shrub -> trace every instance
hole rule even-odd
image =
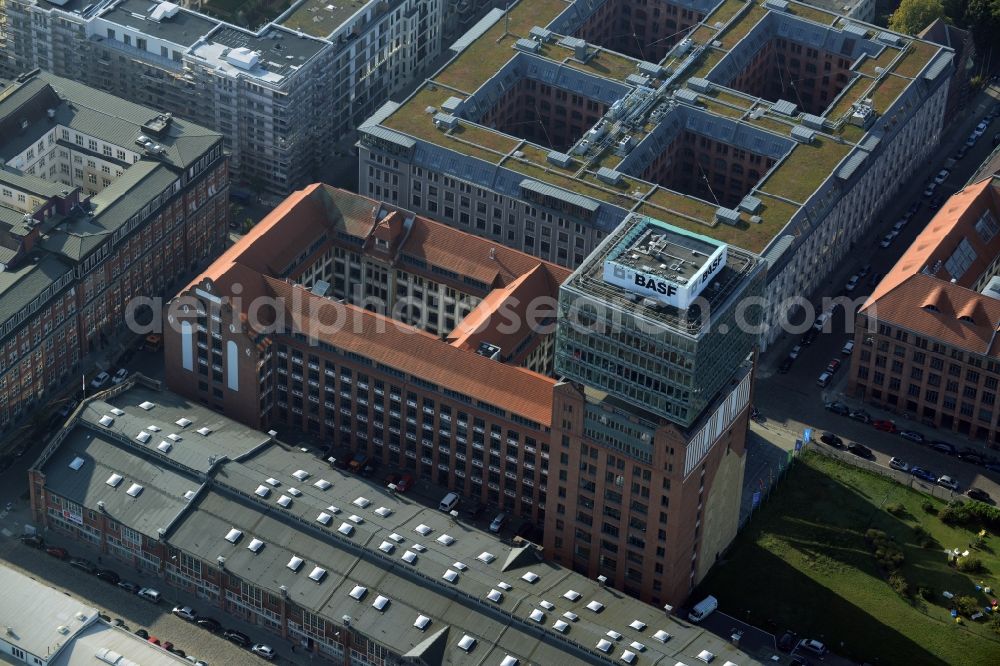
[[[899,517],[907,516],[908,512],[903,504],[897,502],[887,505],[886,508],[887,512],[894,516]]]
[[[929,588],[921,586],[918,591],[921,598],[927,601],[933,601],[935,597],[934,591]]]
[[[919,525],[913,528],[916,543],[923,548],[929,548],[936,547],[939,545],[935,538],[924,528]]]
[[[984,569],[982,562],[978,557],[968,557],[958,558],[957,569],[962,572],[973,573],[980,572]]]
[[[866,542],[872,543],[880,539],[885,539],[885,534],[883,531],[871,528],[866,531],[865,536]]]
[[[974,614],[980,610],[980,603],[973,597],[965,595],[967,596],[959,596],[954,598],[953,601],[954,606],[961,615],[970,616]]]
[[[888,580],[889,584],[896,592],[902,596],[908,596],[909,592],[909,585],[906,579],[900,573],[892,573]]]
[[[991,616],[991,626],[994,631],[998,634],[1000,634],[1000,613],[994,612]]]
[[[937,507],[929,500],[924,500],[921,504],[921,509],[925,512],[932,515],[937,515],[938,511]]]
[[[969,519],[969,514],[963,503],[957,502],[951,502],[944,509],[939,512],[938,517],[944,523],[952,526],[963,525],[967,523]]]

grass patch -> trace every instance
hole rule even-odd
[[[826,138],[816,138],[813,143],[796,145],[791,152],[763,184],[762,188],[765,192],[801,203],[807,200],[850,150],[852,146],[838,143]]]
[[[509,13],[511,35],[497,41],[504,34],[505,21],[501,20],[457,57],[452,62],[437,78],[438,82],[469,92],[475,91],[506,62],[517,53],[512,47],[518,38],[527,37],[531,27],[538,25],[546,25],[567,8],[568,4],[563,0],[521,0]]]
[[[727,29],[718,37],[725,49],[731,49],[735,44],[749,33],[757,23],[769,13],[760,3],[755,3],[751,8],[741,15],[739,19],[727,27]]]
[[[725,561],[713,570],[693,597],[711,593],[718,597],[722,609],[741,618],[748,613],[759,622],[772,621],[778,631],[787,628],[821,640],[846,657],[871,663],[972,665],[995,662],[1000,643],[987,620],[954,622],[949,613],[961,597],[972,597],[961,602],[967,612],[987,604],[988,598],[974,587],[980,581],[997,588],[1000,569],[1000,538],[991,534],[972,556],[979,560],[977,573],[964,573],[949,565],[944,548],[966,548],[975,538],[977,529],[950,527],[922,507],[928,501],[941,510],[945,504],[889,479],[809,452],[797,462],[782,485],[739,536]],[[950,601],[943,596],[944,590],[956,596]]]
[[[932,56],[940,50],[940,46],[926,42],[915,40],[909,44],[906,52],[898,62],[893,70],[894,73],[911,78],[916,76],[930,60]]]

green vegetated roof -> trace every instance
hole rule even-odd
[[[450,130],[437,129],[427,107],[438,109],[449,96],[464,98],[472,94],[518,52],[512,47],[518,39],[527,38],[533,26],[546,26],[571,4],[566,0],[522,0],[510,10],[509,26],[502,19],[466,48],[382,123],[385,127],[516,172],[545,183],[627,209],[668,216],[678,225],[757,252],[764,248],[833,171],[865,133],[860,127],[840,122],[858,100],[870,95],[877,112],[884,113],[940,48],[916,39],[901,48],[886,45],[876,57],[862,59],[856,76],[837,103],[825,114],[832,125],[819,133],[811,144],[796,144],[755,192],[764,202],[760,223],[750,222],[750,216],[742,213],[740,223],[734,226],[715,222],[715,205],[627,175],[619,188],[595,178],[598,167],[617,168],[623,159],[609,149],[586,165],[576,157],[567,169],[547,162],[548,149],[462,119]],[[706,44],[685,78],[705,77],[769,11],[760,0],[753,0],[749,7],[741,0],[724,0],[691,35]],[[770,102],[717,86],[713,92],[699,95],[696,104],[706,111],[787,137],[799,120],[768,113]],[[588,63],[576,62],[568,49],[553,42],[542,44],[535,56],[591,74],[620,81],[637,71],[638,60],[600,48]],[[838,18],[833,13],[792,2],[789,13],[830,26]],[[660,64],[674,69],[682,58],[670,57]],[[649,125],[633,137],[640,141],[653,127]],[[751,114],[755,107],[766,112]]]

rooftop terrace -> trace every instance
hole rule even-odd
[[[870,131],[889,132],[879,121],[906,94],[921,95],[923,87],[911,85],[917,78],[947,64],[939,46],[907,37],[897,36],[803,3],[789,2],[786,12],[771,11],[762,0],[722,0],[689,35],[690,41],[677,46],[655,67],[590,43],[587,60],[578,60],[571,49],[559,45],[561,35],[554,33],[548,41],[538,37],[532,49],[524,44],[534,26],[570,25],[560,15],[574,4],[568,0],[522,0],[510,10],[509,24],[501,19],[462,51],[402,104],[390,106],[378,125],[421,142],[450,150],[474,159],[628,211],[639,211],[685,229],[760,253]],[[752,188],[751,195],[760,201],[753,213],[740,206],[726,224],[716,221],[716,204],[646,181],[612,143],[557,164],[548,158],[549,149],[471,121],[466,108],[481,110],[482,91],[499,84],[493,78],[513,59],[518,59],[512,71],[516,76],[541,76],[553,66],[570,68],[599,79],[610,79],[654,100],[630,128],[635,152],[644,150],[643,140],[678,107],[695,107],[785,140],[788,148]],[[833,50],[832,44],[850,44],[855,55],[850,64],[850,78],[822,114],[782,113],[777,103],[706,81],[730,55],[726,68],[756,52],[762,41],[787,32],[794,33],[787,38]],[[852,107],[868,99],[880,118],[866,130],[851,121]],[[437,110],[451,97],[461,100],[451,127],[436,125],[429,108]],[[710,136],[724,125],[701,122],[698,128],[687,128]],[[597,176],[601,168],[621,171],[617,183]],[[655,94],[643,93],[642,86],[656,90]],[[640,83],[639,74],[651,76]],[[585,90],[569,90],[587,96]]]
[[[304,0],[279,23],[292,30],[299,30],[314,37],[328,37],[348,19],[367,5],[372,0]]]

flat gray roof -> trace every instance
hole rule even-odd
[[[337,622],[349,614],[352,627],[400,654],[441,651],[441,663],[466,663],[469,657],[456,643],[467,633],[478,641],[472,655],[477,662],[498,663],[508,654],[530,663],[591,662],[617,660],[633,640],[643,645],[640,661],[689,661],[704,649],[741,664],[756,663],[724,640],[666,616],[664,612],[543,559],[532,546],[514,547],[483,531],[369,481],[332,468],[314,452],[274,441],[255,448],[255,443],[271,440],[169,393],[129,385],[109,403],[98,401],[82,408],[82,418],[90,422],[115,405],[124,411],[110,428],[132,435],[136,427],[147,422],[169,424],[183,414],[192,420],[177,448],[201,448],[229,439],[241,441],[250,454],[220,464],[208,485],[167,532],[168,543],[211,564],[223,556],[226,570],[277,596],[284,587],[292,602]],[[149,446],[114,439],[102,453],[104,466],[140,470],[149,463],[125,458],[156,458]],[[595,650],[596,644],[611,629],[624,635],[608,656]],[[179,483],[173,474],[152,477],[144,494],[164,480],[163,496],[175,493]],[[56,474],[47,485],[57,495],[76,485]],[[74,453],[60,451],[43,465],[68,465]],[[412,626],[419,613],[432,619],[424,632]],[[379,594],[391,601],[382,612],[371,606]],[[359,584],[368,590],[360,602],[348,594]],[[191,431],[208,423],[216,431],[204,437]],[[316,566],[327,572],[318,583],[308,577]],[[661,629],[674,637],[664,643],[652,636]],[[287,567],[293,556],[304,560],[297,572]],[[232,528],[242,533],[234,544],[225,538]],[[503,593],[499,603],[486,599],[492,589]],[[568,623],[565,635],[552,627],[560,619]],[[535,609],[545,614],[542,623],[528,618]],[[453,583],[442,578],[449,569],[459,574]],[[603,605],[599,613],[586,608],[592,600]],[[247,547],[256,539],[264,542],[256,553]],[[401,559],[408,550],[417,556],[412,564]],[[157,405],[147,412],[138,406],[145,400]],[[641,631],[628,626],[637,619],[646,626]],[[567,611],[579,616],[574,623],[562,617]],[[571,589],[581,595],[573,601],[564,596]],[[337,531],[343,524],[351,526],[350,536]],[[322,513],[330,517],[326,525],[318,520]],[[431,640],[445,626],[450,631]],[[61,448],[75,446],[71,438]],[[189,459],[174,455],[174,463]]]
[[[7,600],[17,600],[17,603],[0,603],[0,625],[8,628],[3,637],[4,641],[42,659],[56,651],[73,635],[88,625],[98,621],[98,609],[39,582],[5,565],[0,565],[0,586]],[[59,627],[68,628],[67,635],[60,632]],[[31,663],[26,660],[17,663]]]
[[[118,4],[100,14],[101,18],[144,34],[185,47],[191,46],[201,37],[205,35],[221,23],[207,16],[180,8],[175,15],[155,21],[149,18],[151,11],[161,3],[149,0],[122,0]],[[121,40],[121,34],[116,39]],[[179,1],[175,4],[180,5]]]

